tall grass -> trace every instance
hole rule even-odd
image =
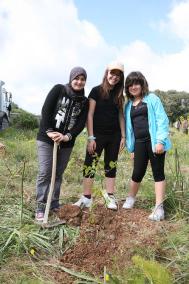
[[[6,146],[6,155],[0,159],[0,258],[0,264],[6,263],[15,256],[25,256],[31,259],[41,258],[45,258],[50,255],[60,255],[77,240],[79,230],[65,226],[49,230],[43,230],[33,222],[35,205],[35,183],[38,165],[37,160],[35,143],[36,131],[18,131],[10,128],[0,134],[0,139]],[[165,227],[165,238],[162,245],[162,253],[154,252],[153,256],[170,268],[172,272],[175,283],[189,283],[188,267],[189,255],[188,257],[189,243],[189,226],[188,222],[189,218],[189,135],[184,135],[175,132],[172,137],[173,149],[166,154],[166,163],[167,191],[165,205],[168,221],[174,224],[178,224],[176,233],[167,232]],[[64,175],[62,197],[64,203],[81,194],[82,190],[82,170],[85,153],[86,135],[81,135],[77,140],[68,166]],[[126,196],[129,182],[132,170],[132,163],[127,152],[123,151],[119,157],[116,184],[117,189],[116,194],[118,199],[122,199]],[[150,167],[149,166],[138,196],[138,201],[136,205],[141,208],[150,208],[153,206],[155,197],[154,192],[154,183]],[[95,189],[102,188],[103,170],[100,170],[95,181]],[[151,260],[150,254],[146,254],[147,260]],[[145,252],[141,253],[145,259]],[[138,271],[136,267],[133,271]]]
[[[44,230],[38,225],[34,223],[35,200],[34,196],[35,192],[34,191],[37,167],[35,144],[35,132],[27,131],[21,131],[19,132],[12,129],[8,129],[3,134],[4,143],[6,144],[6,155],[0,161],[1,176],[0,189],[0,262],[6,262],[9,257],[13,255],[31,254],[31,249],[33,254],[54,254],[58,255],[64,251],[76,238],[78,234],[78,229],[63,227],[59,227],[49,230]],[[67,240],[65,243],[65,235]]]

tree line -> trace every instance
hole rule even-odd
[[[182,91],[183,92],[179,92],[175,90],[170,90],[166,92],[159,90],[155,90],[155,92],[160,98],[164,106],[168,116],[171,124],[181,117],[186,118],[188,118],[189,116],[189,93]]]

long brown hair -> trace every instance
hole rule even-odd
[[[124,76],[123,72],[120,71],[120,79],[118,83],[113,87],[114,96],[114,100],[116,104],[117,104],[119,109],[121,109],[123,108],[124,98],[123,94],[124,84]],[[109,83],[107,79],[107,76],[109,71],[107,68],[104,74],[103,80],[101,84],[100,89],[101,98],[103,98],[104,99],[109,97],[109,94],[112,89],[112,88]]]
[[[125,83],[125,92],[128,99],[133,100],[133,96],[129,93],[129,87],[133,85],[134,84],[139,84],[141,87],[142,88],[141,97],[142,98],[149,93],[149,90],[148,83],[145,77],[142,73],[138,71],[133,71],[135,72],[131,72],[126,78]]]

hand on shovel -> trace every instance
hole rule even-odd
[[[58,144],[62,141],[64,142],[68,142],[69,141],[69,137],[66,135],[61,134],[63,133],[57,132],[48,132],[47,134],[52,140]]]

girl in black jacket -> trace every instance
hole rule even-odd
[[[55,141],[59,144],[57,156],[57,164],[55,186],[50,209],[55,210],[59,208],[59,198],[62,179],[62,175],[65,170],[77,136],[84,128],[88,111],[88,100],[84,95],[84,88],[87,76],[86,71],[81,67],[76,67],[71,70],[69,82],[68,84],[64,85],[59,84],[54,86],[47,96],[42,109],[42,116],[39,131],[37,135],[37,142],[39,166],[39,170],[37,178],[36,191],[37,191],[36,198],[37,202],[36,217],[36,221],[43,221],[48,192],[50,187],[52,166],[53,150],[53,145]]]

